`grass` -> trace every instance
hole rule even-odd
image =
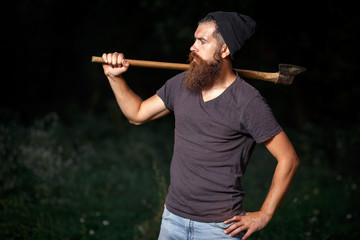
[[[173,124],[171,116],[142,126],[133,126],[129,125],[114,106],[106,113],[101,116],[77,115],[73,124],[65,124],[56,113],[51,113],[26,126],[16,121],[0,124],[0,239],[156,239],[169,180],[169,168],[172,151],[173,137]],[[357,153],[359,127],[350,132],[343,130],[331,133],[324,127],[309,125],[301,131],[287,130],[302,161],[293,184],[285,200],[270,224],[263,230],[254,234],[252,239],[359,239],[359,179],[352,165],[358,157]],[[244,181],[244,186],[247,193],[244,204],[247,211],[255,211],[260,207],[270,184],[275,161],[260,144],[256,149],[248,168]],[[335,145],[321,142],[325,138],[324,134],[330,136]]]

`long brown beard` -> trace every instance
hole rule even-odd
[[[204,60],[194,52],[191,52],[189,56],[190,68],[186,73],[183,80],[184,87],[189,91],[195,93],[200,93],[204,89],[212,87],[215,81],[219,77],[221,70],[222,66],[222,62],[217,55],[220,53],[216,52],[214,55],[214,61],[210,63]],[[196,59],[196,61],[192,60]]]

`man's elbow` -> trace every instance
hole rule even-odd
[[[151,118],[135,117],[131,118],[127,118],[130,124],[137,125],[141,125],[151,120]]]
[[[288,174],[291,176],[295,174],[299,166],[300,162],[300,161],[297,155],[295,153],[294,155],[286,157],[279,161],[279,163],[283,166],[287,173]]]
[[[299,166],[300,162],[300,160],[296,154],[292,159],[292,168],[294,172],[296,172]]]
[[[142,121],[129,120],[129,123],[135,125],[137,125],[138,126],[143,124],[144,123],[146,122]]]

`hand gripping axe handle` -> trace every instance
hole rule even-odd
[[[250,70],[238,69],[234,69],[239,75],[243,77],[248,78],[266,81],[272,82],[276,84],[291,85],[293,81],[295,76],[306,70],[305,68],[294,65],[288,64],[279,64],[279,72],[265,72]],[[126,59],[130,64],[130,66],[166,69],[181,70],[185,71],[189,69],[189,64],[174,63],[166,62],[162,62],[142,60]],[[92,56],[92,62],[105,64],[105,63],[102,57]]]

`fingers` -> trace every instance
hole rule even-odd
[[[102,55],[102,59],[103,57],[105,63],[103,64],[102,64],[104,71],[105,75],[110,78],[119,77],[128,70],[129,66],[130,66],[129,62],[126,61],[124,55],[121,53],[113,52],[115,53],[105,53]]]
[[[241,232],[246,231],[246,233],[243,237],[242,239],[244,240],[246,239],[255,232],[260,230],[264,228],[270,220],[270,219],[267,215],[260,211],[256,211],[258,212],[253,212],[247,213],[246,212],[244,216],[234,216],[234,217],[230,219],[225,221],[224,223],[227,223],[234,222],[232,225],[227,228],[224,232],[228,235],[233,236]]]
[[[121,53],[113,52],[115,53],[107,53],[109,54],[104,53],[102,56],[106,64],[111,65],[115,67],[128,67],[129,65],[129,64],[125,59],[124,55]]]
[[[236,222],[234,223],[225,230],[224,233],[229,235],[230,236],[234,236],[239,233],[248,229],[249,227],[250,226],[246,226],[244,223],[240,222]]]
[[[252,228],[252,227],[244,218],[244,216],[234,216],[234,217],[223,222],[226,224],[228,223],[235,222],[227,228],[224,232],[226,234],[227,234],[232,237],[242,232],[246,232],[246,234],[241,238],[244,240],[250,236],[254,231]]]
[[[226,224],[230,223],[231,222],[237,222],[241,220],[241,216],[234,216],[234,217],[223,222]]]
[[[245,232],[244,237],[243,235],[242,240],[245,240],[252,235],[255,231],[251,226],[248,226],[238,222],[233,224],[228,228],[224,231],[224,233],[230,235],[228,236],[233,237],[242,232]]]

